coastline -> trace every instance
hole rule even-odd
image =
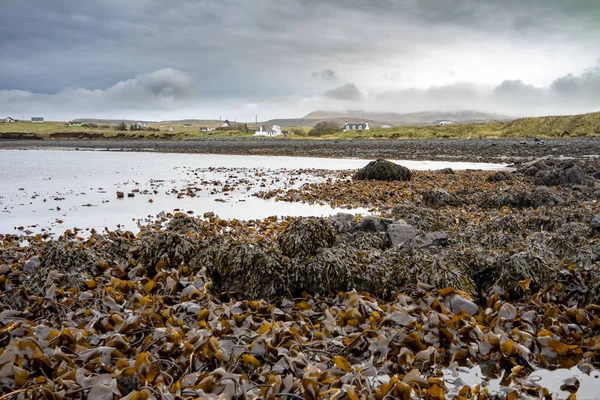
[[[581,158],[600,154],[600,138],[592,137],[561,139],[547,139],[544,145],[537,145],[533,139],[473,139],[465,140],[447,139],[425,140],[416,139],[396,140],[380,139],[324,140],[296,139],[264,139],[227,137],[187,140],[72,140],[16,140],[8,139],[0,140],[0,149],[30,149],[99,150],[149,152],[277,156],[293,156],[371,159],[380,158],[417,160],[484,162],[519,163],[545,158]]]

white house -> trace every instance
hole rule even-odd
[[[265,126],[267,125],[262,125],[258,131],[255,131],[254,136],[263,136],[270,137],[282,135],[282,131],[280,126],[276,125],[274,125],[271,127]]]
[[[191,124],[183,124],[183,128],[184,127],[188,128],[192,126]]]
[[[230,121],[228,120],[224,120],[226,121],[221,122],[220,127],[224,127],[226,128],[231,126],[232,125]]]
[[[344,133],[345,132],[351,130],[370,130],[369,124],[368,123],[360,124],[352,124],[346,123],[343,128]]]
[[[454,124],[452,121],[440,121],[438,125],[440,126],[444,126]]]
[[[70,126],[82,126],[82,122],[72,121],[71,121],[67,124]]]
[[[42,117],[32,117],[31,120],[32,123],[42,123],[44,122],[44,118]]]
[[[16,122],[16,120],[10,117],[6,117],[3,121],[5,122],[3,123],[12,123]]]
[[[171,132],[175,130],[174,129],[171,125],[167,130]]]

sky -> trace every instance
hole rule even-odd
[[[600,111],[600,0],[168,0],[0,0],[0,116],[26,117],[37,116],[58,120],[88,117],[157,120],[188,118],[248,121],[300,117],[314,110],[399,112],[475,110],[513,116],[561,115]]]

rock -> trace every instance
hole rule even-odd
[[[455,171],[451,168],[447,167],[449,168],[445,168],[441,170],[442,173],[447,174],[455,174]]]
[[[439,231],[441,232],[432,232],[416,236],[416,237],[405,243],[405,247],[419,247],[440,246],[444,246],[448,244],[448,237],[447,233]]]
[[[511,180],[511,176],[506,172],[502,171],[499,171],[489,176],[487,179],[488,182],[496,182],[507,181]]]
[[[32,273],[38,270],[41,264],[40,258],[38,256],[34,256],[28,260],[23,264],[23,269],[22,267],[23,272],[28,273]]]
[[[585,182],[586,174],[579,165],[572,161],[569,161],[558,164],[539,162],[519,170],[522,173],[528,176],[532,176],[533,180],[536,185],[551,186],[556,186],[572,184],[582,184]]]
[[[470,315],[474,315],[478,314],[479,310],[478,306],[473,302],[456,293],[452,293],[446,297],[445,301],[444,301],[446,308],[450,309],[451,313],[457,314],[463,310]]]
[[[330,217],[331,224],[335,228],[338,233],[343,233],[350,232],[353,230],[355,223],[355,217],[353,214],[345,213],[339,213]]]
[[[354,231],[375,232],[386,232],[388,228],[394,221],[390,219],[386,219],[372,216],[366,216],[354,227]]]
[[[417,236],[419,232],[416,228],[411,225],[396,222],[391,224],[387,228],[387,235],[389,239],[392,246],[396,246],[401,245],[412,240]]]
[[[441,207],[448,206],[459,206],[463,204],[463,201],[457,196],[446,191],[442,189],[435,189],[424,193],[422,201],[423,206],[436,209]]]
[[[596,171],[593,175],[593,176],[595,179],[599,179],[600,181],[600,171]]]
[[[407,181],[411,179],[412,174],[409,169],[386,160],[380,159],[369,163],[368,165],[361,169],[354,175],[354,179],[359,180],[372,180],[395,181]]]
[[[564,170],[564,175],[567,183],[574,184],[583,184],[585,181],[585,174],[581,168],[577,165],[573,165],[572,167],[565,169]]]
[[[592,219],[591,224],[592,229],[594,234],[596,234],[600,233],[600,214],[598,214]]]

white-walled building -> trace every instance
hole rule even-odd
[[[454,124],[452,121],[441,121],[440,123],[439,121],[439,126],[442,126]]]
[[[32,123],[42,123],[44,122],[44,118],[42,117],[32,117],[31,120]]]
[[[370,130],[369,124],[368,123],[360,124],[352,124],[346,123],[343,128],[343,130],[344,132],[352,130]]]
[[[255,131],[254,136],[263,136],[270,137],[282,135],[282,131],[280,126],[276,125],[274,125],[271,127],[265,126],[267,125],[262,125],[258,131]]]
[[[16,120],[10,117],[6,117],[3,121],[5,123],[12,123],[16,122]]]

